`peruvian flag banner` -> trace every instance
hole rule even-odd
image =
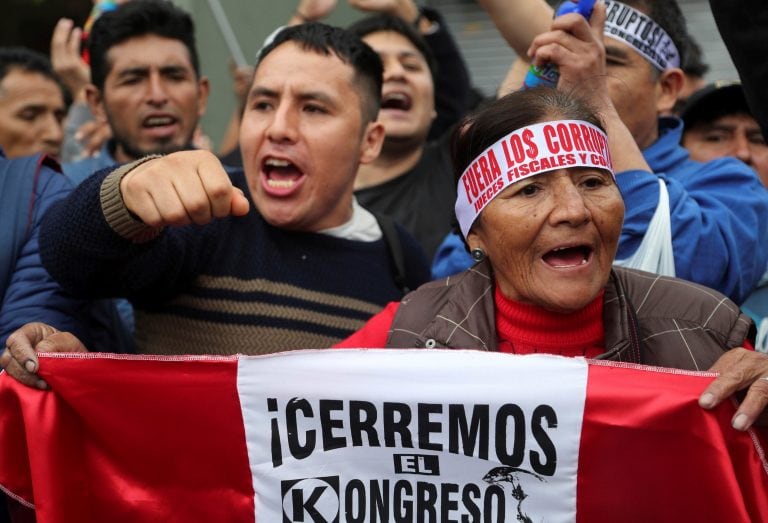
[[[291,352],[259,357],[148,357],[89,354],[41,355],[40,374],[51,386],[47,392],[26,387],[0,374],[0,485],[7,495],[35,510],[38,522],[383,522],[439,522],[768,521],[768,469],[757,432],[738,433],[729,426],[736,407],[729,402],[708,413],[696,401],[714,375],[551,356],[515,356],[475,351],[415,350],[328,350]]]

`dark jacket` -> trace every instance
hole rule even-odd
[[[61,172],[56,162],[42,155],[7,160],[0,149],[0,249],[0,346],[9,335],[27,322],[40,321],[74,334],[93,350],[115,352],[131,352],[132,344],[130,334],[124,330],[113,304],[108,301],[78,299],[64,290],[42,266],[39,249],[39,230],[44,215],[52,205],[72,192],[72,184]]]
[[[752,322],[734,303],[718,292],[690,282],[629,269],[616,268],[612,272],[605,289],[604,302],[605,352],[599,358],[618,361],[692,370],[706,370],[727,350],[741,345],[749,335]],[[401,303],[393,322],[386,346],[395,348],[418,347],[436,347],[496,350],[498,345],[495,324],[494,280],[487,260],[456,276],[430,283],[407,295]]]

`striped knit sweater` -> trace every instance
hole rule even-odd
[[[103,215],[114,211],[100,199],[101,186],[109,171],[103,171],[85,181],[45,217],[40,236],[41,254],[46,268],[68,291],[83,297],[128,297],[135,306],[137,351],[150,354],[261,354],[283,350],[327,347],[353,333],[387,303],[402,297],[393,280],[394,270],[384,239],[373,242],[354,241],[313,233],[288,232],[268,225],[251,204],[251,212],[244,217],[219,219],[207,225],[164,229],[156,239],[137,245],[114,232]],[[428,280],[428,266],[416,242],[399,228],[410,289]],[[244,174],[240,171],[230,173],[234,184],[248,194]]]

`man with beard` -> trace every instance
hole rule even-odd
[[[192,148],[191,141],[199,119],[205,111],[209,89],[208,79],[200,75],[199,61],[195,43],[194,24],[189,14],[165,0],[135,0],[99,17],[89,35],[89,51],[92,83],[86,87],[86,97],[91,111],[96,119],[108,122],[113,138],[105,142],[98,155],[63,165],[64,174],[77,186],[97,171],[113,165],[131,162],[150,154],[165,154]],[[134,322],[132,308],[126,300],[99,301],[97,316],[111,331],[123,331],[121,339],[130,339]],[[132,347],[126,346],[123,350],[130,351]]]
[[[149,154],[165,154],[189,148],[199,119],[205,111],[209,88],[207,79],[201,76],[195,41],[193,21],[187,13],[164,0],[135,0],[101,16],[93,26],[90,36],[89,47],[92,84],[86,87],[86,96],[91,110],[97,119],[107,120],[112,131],[113,138],[107,141],[98,155],[64,166],[65,173],[76,185],[98,170],[119,163],[128,163]]]

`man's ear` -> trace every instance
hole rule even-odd
[[[107,121],[102,95],[99,89],[94,84],[88,84],[85,88],[86,101],[92,113],[97,121],[103,122]]]
[[[374,121],[367,124],[362,140],[360,154],[360,164],[368,164],[372,162],[378,157],[383,145],[385,137],[385,130],[384,125],[377,121]]]
[[[198,81],[198,118],[201,118],[205,113],[210,90],[210,86],[208,78],[204,76],[201,76]]]
[[[657,84],[657,114],[671,114],[677,100],[685,84],[685,77],[683,71],[678,68],[672,68],[661,72]]]

